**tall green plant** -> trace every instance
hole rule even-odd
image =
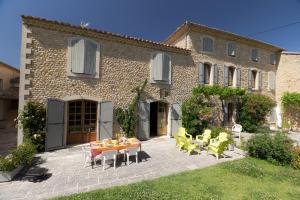
[[[24,108],[19,114],[17,118],[17,123],[20,128],[22,128],[24,133],[25,139],[29,139],[31,140],[33,144],[37,146],[38,151],[44,151],[45,145],[45,139],[46,115],[46,111],[44,105],[38,102],[32,101],[27,101],[24,107]]]
[[[251,132],[255,132],[260,126],[264,124],[266,116],[276,104],[275,105],[275,101],[271,98],[267,96],[260,94],[249,93],[242,97],[242,104],[240,110],[240,122],[243,127],[244,130]]]
[[[296,126],[300,126],[300,93],[294,92],[285,92],[281,99],[281,103],[283,110],[283,122],[290,127]]]
[[[120,125],[122,130],[126,133],[127,137],[130,137],[135,136],[136,125],[138,121],[137,113],[136,108],[137,110],[137,105],[145,88],[147,84],[147,78],[143,83],[143,84],[132,89],[131,92],[137,93],[136,94],[136,95],[126,109],[118,108],[116,110],[116,114],[117,120]]]

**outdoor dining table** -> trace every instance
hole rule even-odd
[[[95,157],[99,155],[103,152],[109,150],[115,150],[120,151],[126,149],[130,147],[139,147],[141,152],[141,145],[142,143],[136,138],[128,138],[126,143],[122,142],[118,142],[117,140],[111,140],[111,142],[110,144],[106,144],[102,141],[95,141],[90,143],[91,147],[91,156],[93,161]]]

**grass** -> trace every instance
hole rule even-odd
[[[276,166],[264,161],[251,158],[246,158],[240,160],[224,163],[211,167],[186,172],[166,177],[141,182],[123,186],[114,187],[107,189],[102,189],[86,193],[75,194],[70,196],[55,198],[60,200],[69,199],[122,199],[127,200],[140,199],[144,200],[149,199],[186,199],[190,200],[195,199],[226,199],[230,200],[235,199],[239,199],[243,200],[252,199],[258,200],[260,199],[267,200],[269,199],[300,200],[300,172],[288,167]]]

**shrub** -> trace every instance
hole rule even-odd
[[[8,156],[4,157],[0,156],[0,171],[11,171],[21,165],[26,165],[30,164],[33,159],[36,152],[36,148],[29,140],[20,145],[16,148],[17,149],[12,150]]]
[[[290,128],[300,126],[300,93],[294,92],[288,93],[290,92],[285,92],[281,99],[281,104],[283,108],[283,127]]]
[[[280,165],[287,165],[291,163],[292,159],[292,142],[284,133],[278,132],[273,136],[270,134],[266,134],[266,133],[254,135],[253,137],[249,139],[246,145],[246,148],[250,156],[262,159],[267,160],[272,163]]]
[[[204,99],[203,95],[196,95],[198,96],[193,96],[191,97],[183,103],[182,108],[182,122],[188,133],[194,136],[202,133],[205,128],[207,128],[212,116],[212,105]]]
[[[239,119],[242,126],[245,131],[254,132],[261,126],[264,124],[266,116],[271,110],[275,105],[275,101],[269,97],[264,95],[258,94],[251,93],[244,95],[242,98],[242,103],[240,109],[240,115]]]
[[[23,129],[24,134],[25,138],[27,138],[31,140],[33,144],[37,146],[37,150],[40,151],[44,151],[45,145],[45,139],[46,115],[46,111],[43,104],[36,102],[32,101],[28,101],[25,106],[24,109],[19,115],[17,119],[18,126]]]
[[[228,131],[224,128],[222,127],[212,126],[208,128],[211,130],[211,134],[212,138],[214,138],[218,136],[220,132],[227,132],[228,134]]]
[[[292,167],[296,169],[300,169],[300,148],[299,146],[295,146],[297,147],[294,147],[292,151],[293,155],[292,164],[291,162]]]

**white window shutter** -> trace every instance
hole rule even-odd
[[[97,45],[94,43],[90,41],[86,40],[85,43],[85,48],[84,71],[85,74],[91,74],[91,75],[95,74],[96,70],[96,59]]]
[[[258,83],[258,89],[261,90],[262,88],[262,71],[258,71],[257,73]]]
[[[71,41],[71,71],[74,73],[84,73],[84,40],[82,39],[74,39],[72,40]]]
[[[162,75],[163,71],[163,54],[161,53],[156,53],[158,54],[154,55],[153,62],[153,67],[152,65],[153,71],[153,80],[156,81],[162,81],[163,79]]]
[[[165,54],[163,54],[163,61],[162,76],[162,80],[166,82],[169,82],[170,76],[170,70],[171,66],[170,65],[171,61],[169,55]]]

